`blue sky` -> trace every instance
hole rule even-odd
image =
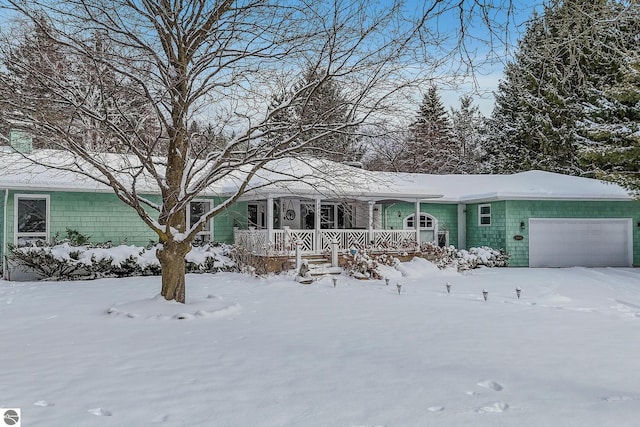
[[[493,107],[494,98],[492,92],[496,90],[503,73],[504,63],[508,58],[509,52],[514,53],[519,38],[524,31],[526,21],[531,18],[535,10],[540,11],[544,0],[512,0],[512,13],[509,18],[508,46],[496,46],[496,51],[502,55],[501,61],[482,66],[474,76],[476,83],[475,91],[472,83],[472,79],[468,78],[466,83],[462,83],[458,89],[451,89],[439,88],[444,103],[449,107],[457,107],[459,103],[459,97],[465,93],[471,93],[474,98],[475,104],[479,106],[481,112],[486,116],[490,115]],[[502,3],[508,4],[509,0],[487,0],[487,2],[497,7]],[[423,1],[413,0],[417,7],[422,7]],[[478,45],[478,50],[480,54],[486,46]],[[502,13],[498,12],[500,19],[505,18]],[[451,22],[452,27],[458,22]]]
[[[477,86],[474,92],[470,77],[466,83],[461,83],[457,89],[446,89],[443,85],[439,87],[443,102],[449,107],[457,107],[459,103],[459,98],[462,94],[472,92],[475,104],[479,106],[482,113],[486,115],[490,114],[493,107],[493,96],[492,92],[496,89],[503,72],[503,63],[497,62],[492,65],[486,65],[480,68],[474,76]],[[524,23],[531,17],[534,10],[540,10],[543,0],[461,0],[466,4],[474,4],[484,2],[497,8],[494,17],[500,20],[504,19],[503,11],[507,4],[512,3],[509,27],[509,35],[508,40],[511,45],[512,52],[521,33],[524,29]],[[438,24],[441,30],[445,30],[457,27],[457,15],[451,14],[439,20]],[[420,11],[430,6],[435,0],[408,0],[407,6],[409,10]],[[1,6],[6,6],[6,0],[0,0],[0,22],[8,20],[11,14]],[[498,46],[496,50],[506,54],[507,48]],[[476,45],[481,57],[482,48],[486,50],[486,46]],[[483,36],[481,24],[478,30],[478,35]],[[382,5],[391,0],[382,0]],[[447,22],[448,18],[452,21]],[[475,26],[476,22],[471,24]]]

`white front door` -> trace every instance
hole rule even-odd
[[[428,214],[421,212],[419,220],[420,242],[435,242],[436,238],[437,222],[435,218]],[[411,214],[403,220],[403,229],[408,230],[415,229],[415,214]]]
[[[592,267],[631,267],[633,262],[632,255],[632,219],[529,219],[529,267],[571,267],[575,266]]]

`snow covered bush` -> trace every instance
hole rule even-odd
[[[458,252],[454,246],[448,246],[442,247],[430,242],[421,243],[420,250],[425,258],[435,264],[438,268],[443,269],[454,265],[457,258]]]
[[[379,265],[396,266],[401,262],[398,259],[388,254],[372,255],[363,250],[358,250],[347,263],[346,272],[353,277],[364,279],[382,279],[382,276],[378,270]]]
[[[242,246],[234,246],[230,251],[229,255],[235,264],[238,271],[244,273],[252,275],[260,274],[264,274],[262,262],[262,257],[257,256],[248,249]]]
[[[158,245],[146,247],[141,247],[124,244],[112,247],[110,243],[102,244],[86,244],[77,246],[66,240],[61,243],[29,245],[20,246],[10,245],[10,254],[8,258],[11,264],[23,270],[32,272],[42,279],[51,280],[72,280],[107,277],[125,277],[161,274],[160,264],[156,256]],[[213,272],[234,268],[234,263],[227,255],[228,247],[206,245],[193,248],[185,257],[187,273]]]
[[[477,248],[471,248],[468,250],[462,250],[458,251],[456,261],[458,271],[478,268],[479,266],[494,267],[504,267],[508,266],[509,255],[503,250],[498,250],[485,246]]]
[[[430,242],[421,244],[421,251],[426,259],[432,262],[441,269],[449,267],[455,268],[459,271],[474,269],[481,266],[492,267],[504,267],[508,266],[509,255],[502,249],[498,250],[485,246],[474,248],[467,250],[457,250],[454,246],[440,247]]]

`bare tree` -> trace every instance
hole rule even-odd
[[[363,166],[369,170],[391,172],[399,172],[403,171],[404,159],[407,148],[407,142],[409,139],[409,131],[405,128],[403,129],[387,124],[387,129],[369,132],[375,135],[369,142],[368,147],[368,151],[363,160]]]
[[[308,145],[334,133],[345,134],[389,115],[400,117],[407,114],[406,91],[439,74],[456,57],[472,66],[465,41],[472,23],[490,24],[483,34],[495,35],[493,15],[499,9],[493,1],[429,1],[417,8],[400,2],[324,0],[71,0],[57,3],[46,0],[5,0],[12,15],[33,23],[45,36],[47,42],[62,50],[72,70],[45,62],[36,67],[25,58],[15,57],[12,66],[21,73],[0,73],[0,116],[10,122],[18,121],[51,147],[60,148],[67,161],[38,159],[45,166],[72,171],[109,186],[157,234],[162,245],[157,254],[162,268],[162,295],[169,300],[185,301],[184,257],[197,233],[215,216],[252,188],[251,180],[272,160],[294,156]],[[276,115],[332,78],[339,79],[345,88],[342,94],[346,122],[332,123],[311,120],[277,144],[270,143],[268,117]],[[186,212],[189,202],[205,189],[233,175],[237,186],[226,200],[206,213],[187,229]],[[195,143],[198,132],[189,132],[193,121],[203,121],[233,137],[219,146]],[[271,94],[285,82],[298,82],[295,70],[307,68],[310,63],[315,77],[270,108]],[[5,26],[0,46],[3,59],[16,48],[11,26]],[[114,148],[107,157],[85,141],[88,134],[100,137]],[[162,203],[155,203],[141,193],[150,181],[160,190]],[[437,29],[446,24],[459,30],[451,32],[453,41]],[[54,114],[41,114],[45,105]],[[99,50],[95,47],[97,34],[100,38]]]

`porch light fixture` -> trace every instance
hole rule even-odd
[[[399,210],[397,214],[399,218],[400,217],[402,216],[402,212],[400,211]]]
[[[525,223],[526,222],[522,221],[520,223],[520,229],[523,230],[525,229]]]

